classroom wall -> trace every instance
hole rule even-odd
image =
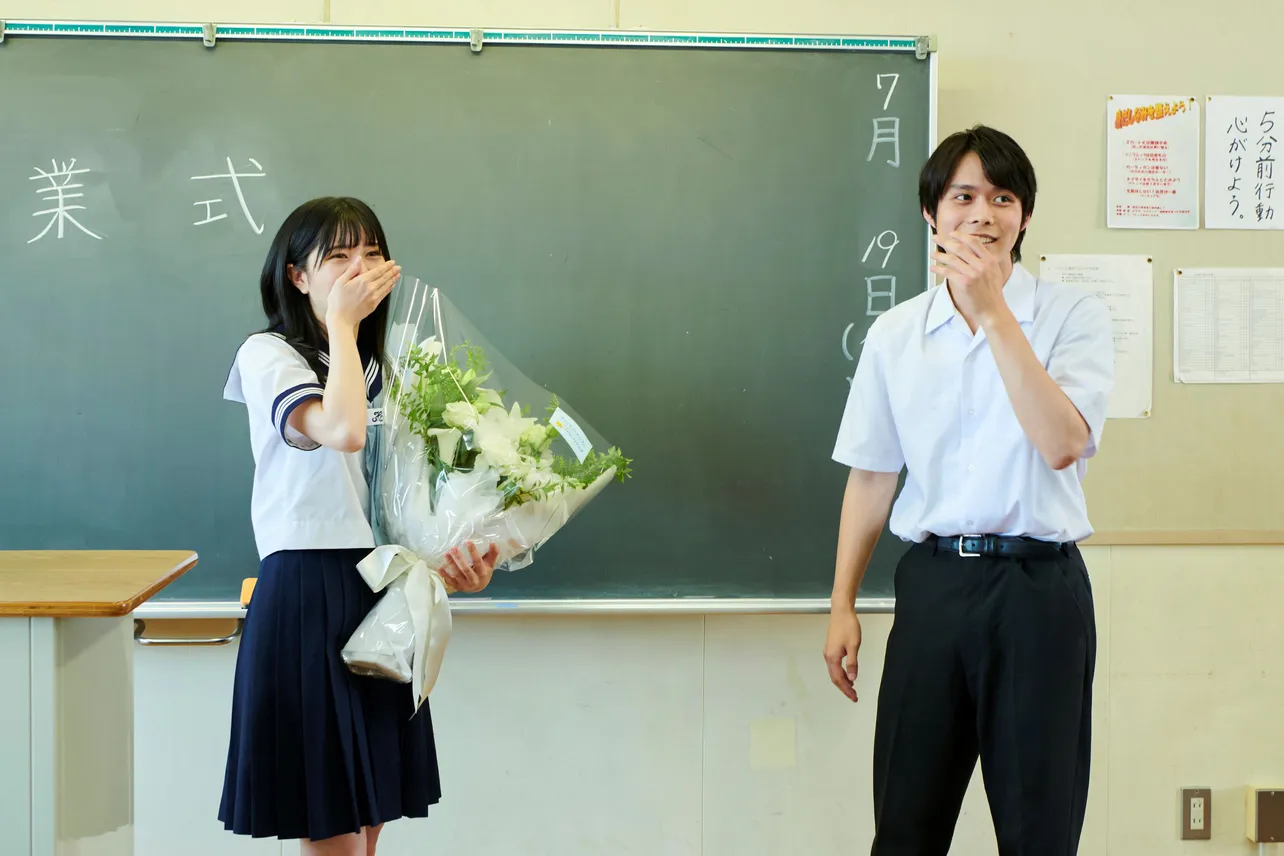
[[[870,761],[880,667],[892,615],[866,615],[855,706],[831,687],[821,657],[825,616],[457,616],[450,650],[431,700],[446,797],[428,820],[393,823],[380,847],[382,856],[459,853],[487,856],[847,856],[868,851],[872,835]],[[1090,801],[1080,852],[1088,856],[1158,856],[1181,853],[1233,856],[1258,852],[1245,841],[1243,787],[1284,784],[1284,624],[1277,618],[1284,599],[1284,547],[1088,547],[1084,551],[1092,582],[1099,634]],[[235,647],[141,649],[136,654],[136,856],[296,856],[295,845],[230,840],[215,821],[223,768]],[[995,842],[978,772],[960,816],[952,856],[994,856]],[[1212,841],[1182,842],[1177,838],[1181,786],[1211,787]],[[149,635],[180,634],[179,623],[149,622]],[[189,632],[213,636],[225,629],[206,626]]]
[[[1091,515],[1102,530],[1282,530],[1284,461],[1275,441],[1284,406],[1282,386],[1183,388],[1171,384],[1171,269],[1176,266],[1284,266],[1284,240],[1263,234],[1108,232],[1104,227],[1104,114],[1106,94],[1282,94],[1276,51],[1253,36],[1284,30],[1284,4],[1247,0],[1056,4],[1002,0],[981,6],[941,0],[899,4],[836,0],[600,0],[412,2],[408,0],[0,0],[0,18],[311,21],[376,24],[935,34],[940,46],[940,128],[943,133],[980,121],[1007,128],[1028,148],[1040,172],[1041,193],[1026,252],[1137,252],[1155,257],[1155,416],[1148,421],[1112,422],[1088,480]],[[461,618],[436,700],[448,797],[431,821],[390,831],[388,853],[829,854],[861,852],[870,841],[869,754],[880,660],[891,616],[867,616],[857,707],[829,687],[820,656],[823,616],[598,617]],[[1082,852],[1116,856],[1191,852],[1217,856],[1255,852],[1244,840],[1242,787],[1248,783],[1284,785],[1284,624],[1284,545],[1088,548],[1100,629],[1092,796]],[[176,835],[212,836],[232,654],[230,648],[145,650],[139,658],[139,856],[169,852]],[[1213,787],[1213,842],[1178,842],[1179,786]],[[976,780],[960,824],[954,854],[994,853],[984,800]],[[275,845],[259,841],[236,852],[277,853]],[[178,761],[176,748],[195,748],[195,761]]]

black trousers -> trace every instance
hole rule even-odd
[[[1042,558],[965,557],[936,548],[932,540],[912,547],[899,563],[895,578],[896,606],[877,703],[873,780],[875,832],[872,856],[947,856],[963,798],[979,756],[1000,856],[1071,856],[1076,853],[1086,807],[1091,739],[1091,694],[1096,654],[1096,630],[1090,583],[1081,555],[1073,544]]]

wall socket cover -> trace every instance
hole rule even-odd
[[[1211,840],[1211,806],[1211,788],[1182,788],[1181,793],[1181,840]]]

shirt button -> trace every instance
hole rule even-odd
[[[970,415],[975,415],[975,411],[976,412],[974,408],[969,408],[967,412],[969,416]]]
[[[969,527],[970,527],[974,525],[974,520],[967,520],[966,522]]]
[[[974,464],[969,464],[967,467],[967,471],[970,472],[974,472],[976,468]]]

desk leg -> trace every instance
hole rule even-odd
[[[133,716],[132,619],[125,618],[31,618],[31,738],[32,856],[133,856]]]
[[[7,617],[0,619],[0,853],[27,856],[32,853],[31,823],[32,815],[31,790],[31,620],[25,617]]]
[[[30,618],[30,625],[31,744],[30,781],[31,817],[31,856],[52,856],[56,853],[57,785],[57,618]]]

